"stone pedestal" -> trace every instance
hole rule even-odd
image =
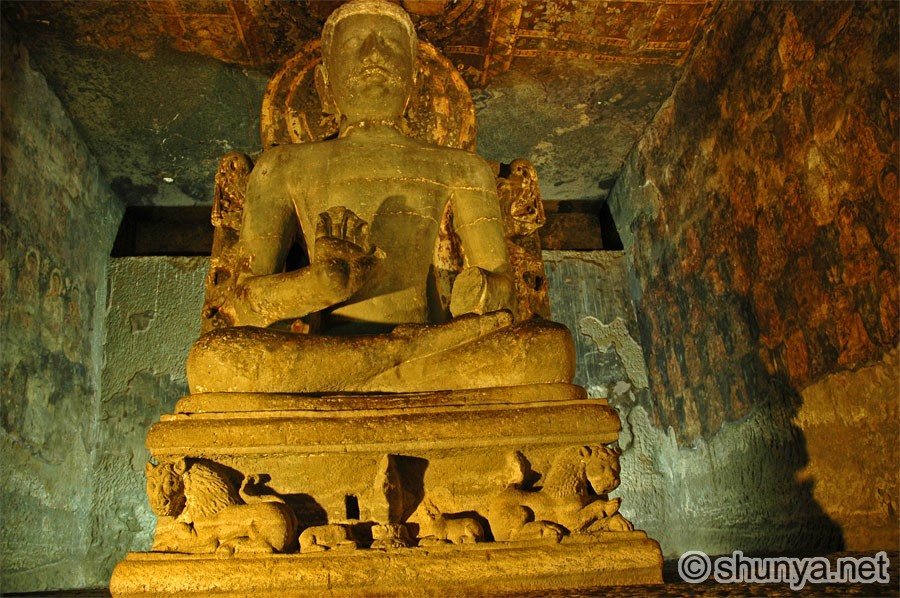
[[[581,588],[610,584],[661,583],[661,555],[658,545],[641,532],[632,532],[603,488],[591,489],[592,465],[584,460],[591,446],[608,479],[618,482],[617,453],[601,447],[615,441],[621,422],[603,399],[589,399],[582,388],[564,383],[475,390],[404,394],[319,396],[228,393],[193,395],[180,400],[175,414],[164,416],[149,432],[146,445],[170,477],[150,488],[151,497],[167,493],[157,527],[153,553],[132,553],[115,570],[110,586],[114,596],[171,595],[248,595],[266,596],[415,594]],[[589,504],[606,509],[585,522],[580,534],[561,527],[538,509],[570,514]],[[494,542],[499,519],[491,513],[512,508],[513,518],[533,519],[527,533],[502,531],[514,541]],[[200,472],[219,480],[226,506],[214,514]],[[307,528],[326,539],[298,543],[297,535]],[[383,528],[401,532],[387,546],[377,538]],[[572,481],[554,485],[554,468],[566,470]],[[337,532],[353,540],[328,542]],[[604,527],[608,514],[622,521]],[[578,463],[565,459],[582,451]],[[258,484],[251,497],[247,480]],[[170,488],[182,484],[183,496]],[[285,554],[262,554],[264,548]]]
[[[114,596],[146,597],[155,596],[197,596],[277,598],[317,596],[452,596],[594,588],[608,586],[662,583],[661,560],[658,544],[641,532],[624,532],[584,541],[566,538],[562,542],[500,543],[401,549],[392,551],[362,550],[351,552],[328,551],[309,555],[274,555],[264,558],[237,558],[225,560],[210,556],[168,555],[153,553],[131,553],[115,570],[110,584]]]

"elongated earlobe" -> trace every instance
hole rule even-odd
[[[327,70],[323,63],[319,63],[315,68],[315,81],[316,89],[322,104],[322,112],[326,114],[337,114],[337,108],[328,78]]]
[[[412,82],[410,86],[410,92],[407,98],[404,106],[402,115],[404,118],[408,117],[408,112],[413,99],[421,94],[422,81],[424,81],[424,77],[421,71],[421,65],[417,64],[413,71],[412,78]]]

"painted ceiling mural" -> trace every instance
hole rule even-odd
[[[457,66],[472,87],[485,85],[492,75],[508,70],[514,61],[566,59],[582,59],[592,61],[680,65],[688,55],[699,29],[707,23],[716,3],[711,0],[555,0],[404,0],[401,4],[411,13],[420,35],[442,50]],[[176,49],[202,54],[227,62],[251,66],[272,73],[304,44],[317,37],[327,16],[343,2],[326,0],[289,2],[281,0],[134,0],[122,2],[44,1],[25,2],[17,6],[20,20],[73,36],[78,42],[140,53],[152,52],[161,35]]]
[[[343,2],[266,0],[3,0],[3,16],[28,48],[34,62],[60,98],[119,195],[129,204],[173,205],[211,202],[216,160],[232,150],[252,154],[259,150],[259,108],[267,80],[318,36],[327,16]],[[531,160],[537,167],[545,200],[604,200],[628,153],[673,88],[693,50],[727,5],[711,0],[395,0],[410,12],[420,36],[444,54],[471,88],[477,116],[477,151],[489,159],[507,163],[519,157]]]

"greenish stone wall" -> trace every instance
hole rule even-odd
[[[109,287],[99,432],[97,436],[97,456],[92,474],[94,489],[91,516],[93,542],[90,550],[92,585],[106,585],[115,565],[129,551],[149,551],[156,519],[150,510],[146,495],[144,466],[150,456],[143,443],[150,427],[162,414],[173,413],[176,401],[188,393],[185,368],[188,351],[200,333],[200,312],[203,301],[209,257],[123,257],[110,260]]]
[[[108,256],[123,208],[106,187],[95,164],[44,78],[31,68],[28,54],[4,27],[2,34],[2,78],[0,108],[2,115],[2,173],[0,233],[0,367],[2,402],[0,406],[0,514],[0,592],[84,587],[91,576],[84,565],[90,542],[91,471],[97,430]]]
[[[640,346],[635,313],[627,287],[627,262],[623,251],[543,251],[544,266],[550,287],[551,316],[553,320],[564,324],[571,330],[576,350],[577,365],[574,383],[587,389],[589,396],[614,399],[628,392],[646,392],[647,378],[642,350]]]

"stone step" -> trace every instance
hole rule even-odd
[[[387,550],[328,551],[319,553],[223,559],[212,556],[193,556],[158,553],[132,553],[116,567],[109,586],[114,597],[173,596],[261,597],[352,596],[433,596],[493,594],[497,592],[521,592],[662,583],[662,558],[659,545],[641,532],[619,532],[590,537],[567,538],[562,542],[534,541],[530,543],[490,543]]]
[[[423,393],[419,395],[314,397],[299,395],[225,395],[188,397],[179,403],[178,413],[165,416],[151,428],[145,443],[155,457],[193,455],[212,457],[219,454],[386,453],[477,447],[521,447],[531,445],[607,444],[616,440],[621,424],[615,410],[603,399],[585,399],[582,388],[565,395],[559,385],[547,385],[546,395],[536,395],[532,387],[513,387],[505,394],[496,389],[489,391],[462,391],[450,393]],[[210,411],[212,404],[218,405],[221,411]]]

